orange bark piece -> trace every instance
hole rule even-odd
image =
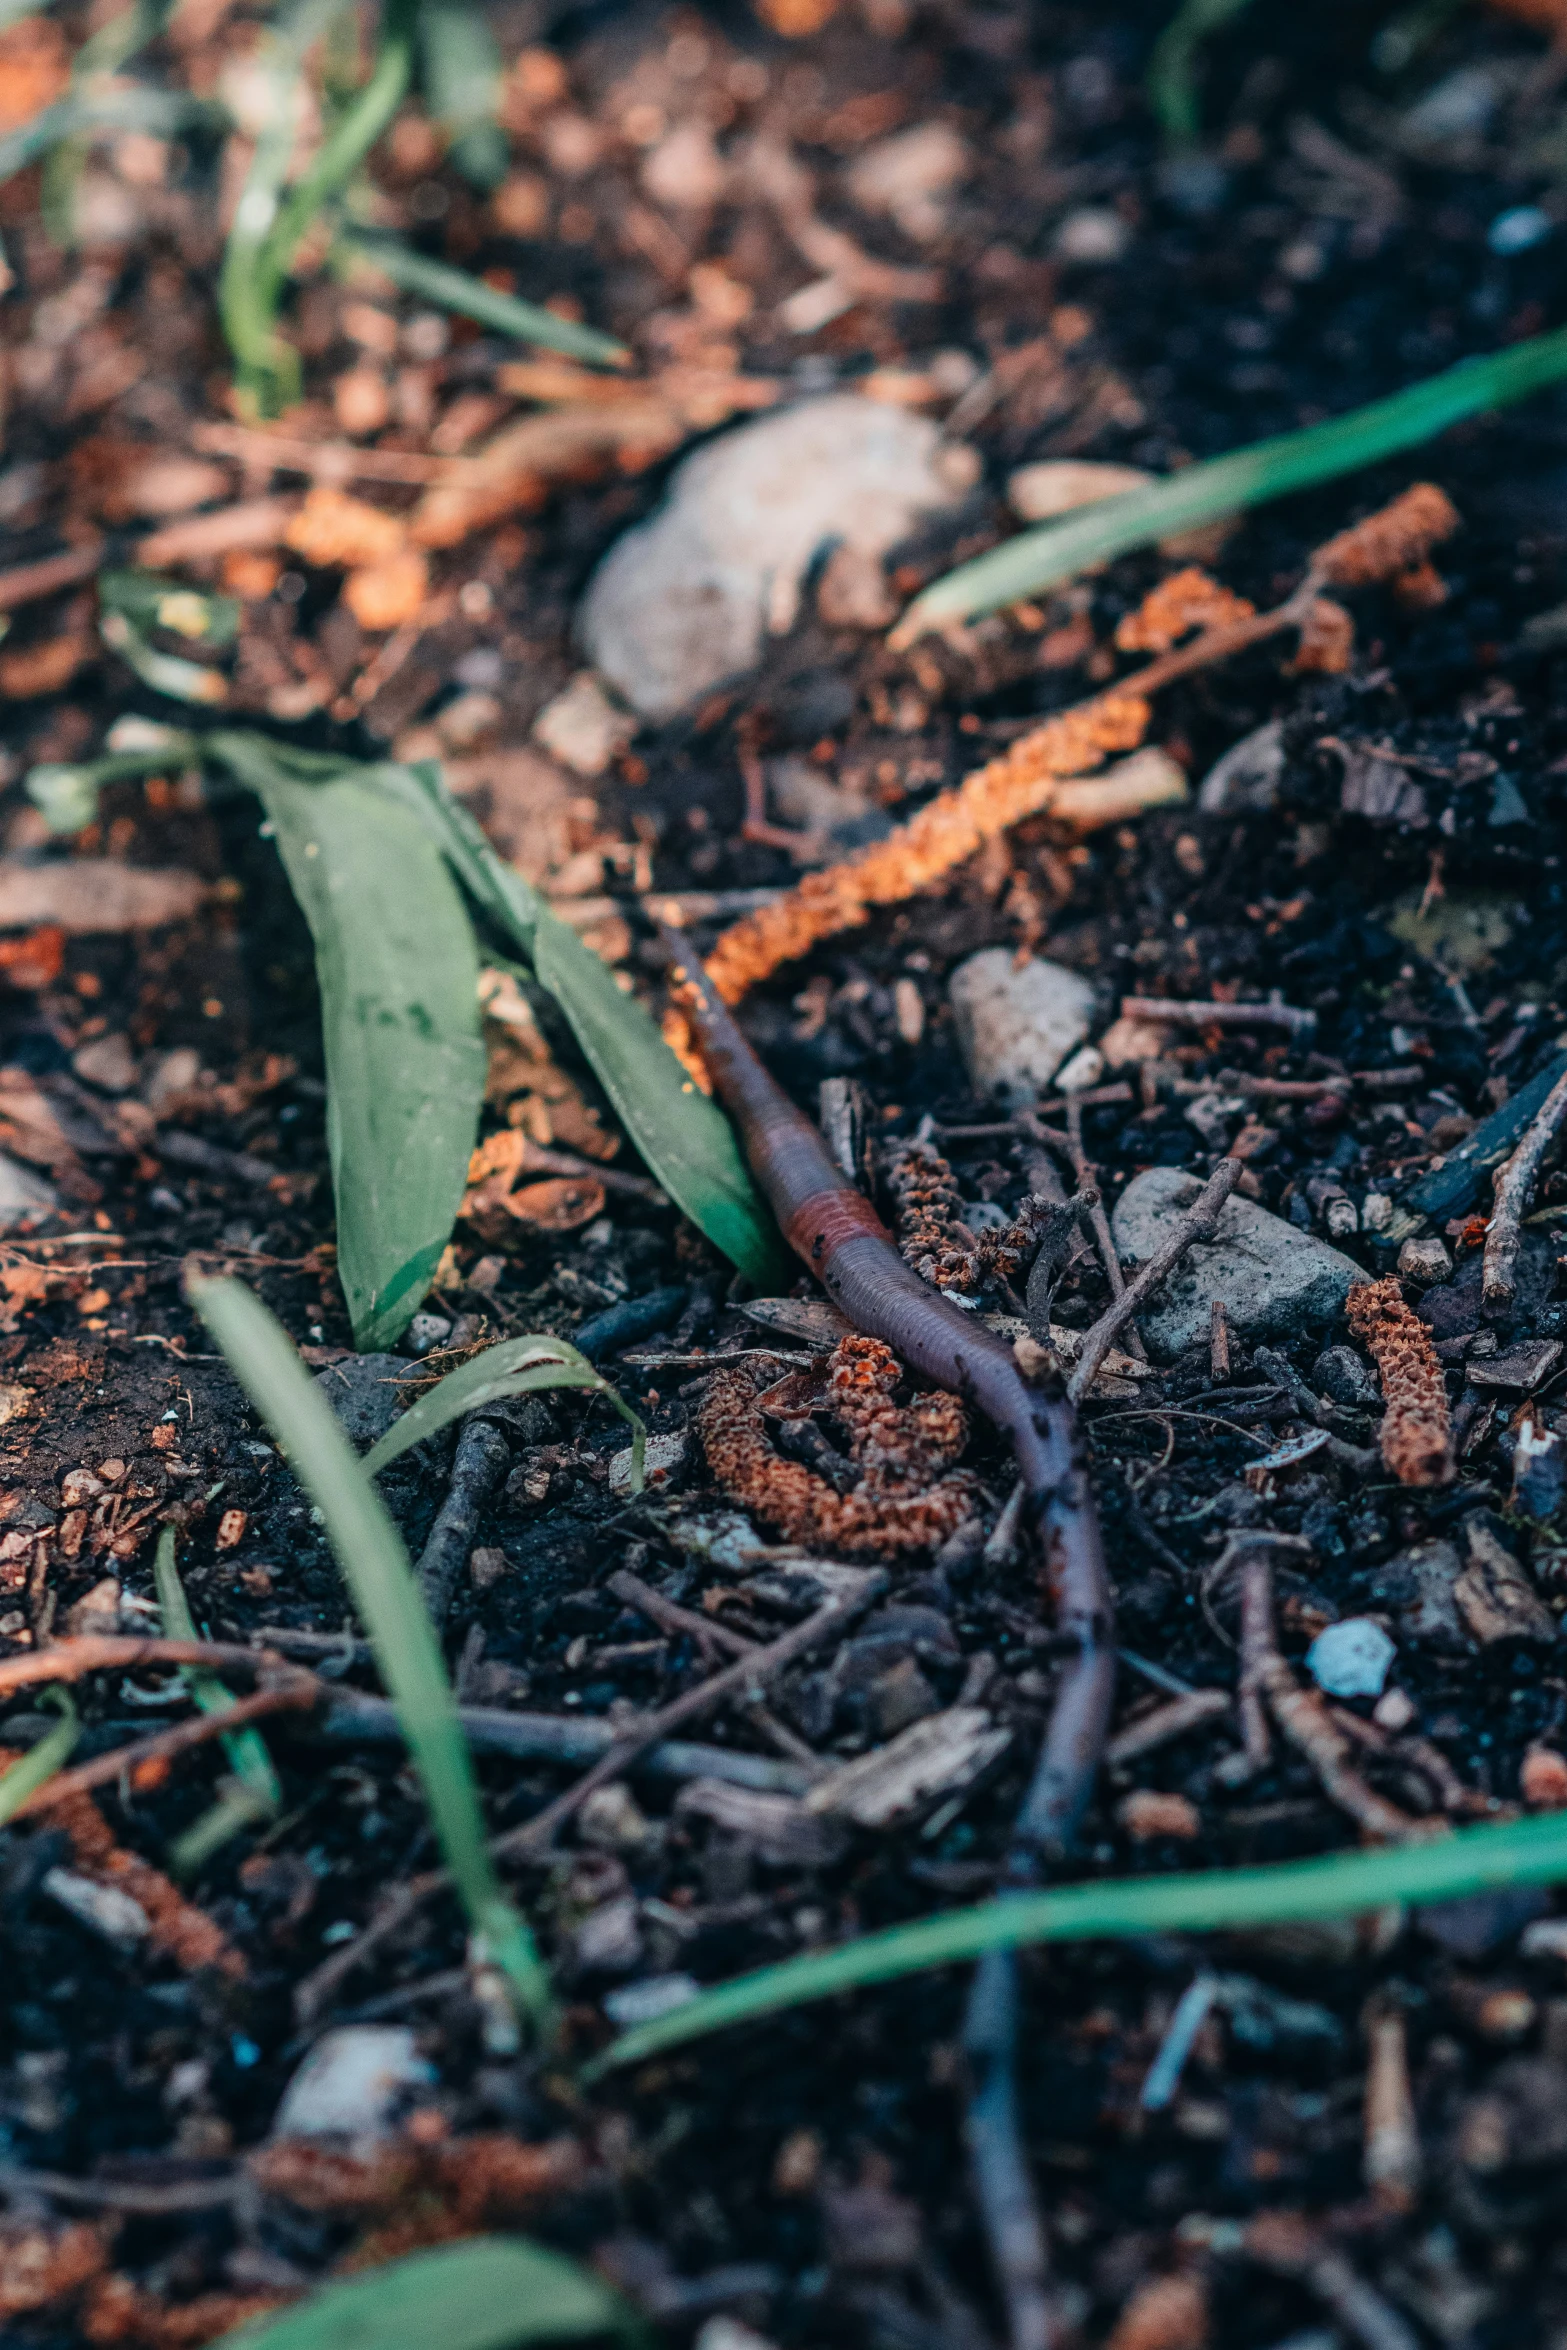
[[[1329,583],[1347,589],[1392,581],[1424,564],[1432,549],[1459,529],[1461,517],[1445,493],[1432,483],[1417,483],[1389,504],[1313,551],[1311,570]]]
[[[1254,616],[1256,606],[1223,586],[1199,567],[1184,568],[1156,585],[1135,611],[1125,616],[1116,628],[1116,646],[1127,652],[1164,653],[1192,631],[1226,627]]]

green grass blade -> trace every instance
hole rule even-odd
[[[74,1704],[65,1688],[51,1687],[43,1692],[44,1699],[58,1708],[63,1720],[0,1776],[0,1827],[12,1819],[26,1802],[64,1766],[76,1744],[82,1727]],[[4,1727],[0,1726],[0,1743]]]
[[[557,1001],[590,1064],[643,1158],[669,1196],[746,1277],[765,1290],[786,1278],[786,1261],[771,1213],[757,1192],[724,1112],[694,1085],[644,1008],[620,990],[609,968],[494,851],[474,819],[451,798],[433,764],[377,769],[389,788],[420,808],[466,890]]]
[[[1177,148],[1191,148],[1199,142],[1201,125],[1194,66],[1203,43],[1251,4],[1251,0],[1184,0],[1153,47],[1146,79],[1148,98],[1168,143]]]
[[[418,19],[421,80],[429,111],[451,138],[450,159],[471,183],[482,189],[493,188],[505,175],[509,162],[509,145],[497,118],[505,64],[500,49],[481,9],[462,0],[423,0]]]
[[[562,2256],[519,2238],[481,2237],[406,2257],[329,2283],[301,2303],[225,2336],[216,2350],[433,2350],[518,2350],[525,2344],[614,2336],[630,2341],[645,2340],[645,2332],[626,2303],[593,2272]]]
[[[448,1684],[435,1631],[424,1608],[400,1535],[331,1411],[301,1363],[285,1331],[260,1301],[234,1279],[193,1279],[191,1301],[284,1452],[292,1470],[322,1516],[333,1550],[363,1622],[423,1787],[437,1835],[475,1933],[508,1974],[526,2012],[543,2031],[553,2011],[547,1976],[525,1926],[502,1894],[489,1859],[471,1760]]]
[[[502,291],[465,272],[390,239],[356,233],[340,238],[339,243],[371,264],[405,291],[518,339],[600,366],[624,366],[632,356],[625,346],[597,330],[558,317],[551,311]]]
[[[53,833],[72,834],[98,819],[100,787],[116,781],[136,779],[186,765],[200,756],[201,738],[175,729],[164,729],[165,742],[142,749],[107,754],[91,761],[70,764],[46,762],[32,768],[26,779],[26,791]]]
[[[183,93],[136,84],[113,85],[62,97],[0,140],[0,182],[42,158],[64,140],[99,132],[141,132],[167,139],[197,128],[219,129],[228,125],[229,117],[221,105]]]
[[[587,2068],[588,2079],[704,2037],[712,2032],[838,1994],[1027,1944],[1246,1928],[1451,1899],[1498,1887],[1567,1881],[1567,1815],[1556,1813],[1518,1822],[1461,1831],[1425,1842],[1283,1864],[1097,1883],[1006,1897],[859,1938],[841,1947],[767,1967],[701,1994],[667,2016],[624,2034]]]
[[[1037,595],[1099,562],[1371,464],[1429,439],[1459,421],[1520,399],[1567,377],[1567,328],[1559,328],[1485,357],[1473,358],[1349,414],[1249,446],[1019,534],[991,552],[955,568],[917,597],[891,636],[894,647],[906,647],[926,631],[961,622]]]
[[[221,1740],[227,1757],[251,1804],[251,1817],[258,1808],[275,1812],[282,1807],[282,1790],[260,1730],[247,1724]],[[170,1524],[160,1534],[154,1561],[155,1583],[164,1633],[168,1638],[194,1641],[201,1637],[192,1616],[176,1562],[177,1530]],[[194,1704],[203,1712],[217,1715],[232,1709],[236,1700],[217,1674],[188,1667],[183,1674]]]
[[[646,1432],[644,1423],[601,1374],[567,1342],[548,1334],[532,1334],[497,1344],[458,1367],[421,1395],[361,1460],[364,1472],[374,1476],[413,1446],[479,1406],[521,1394],[565,1387],[588,1390],[605,1396],[633,1431],[632,1490],[641,1491]]]
[[[110,569],[98,574],[97,587],[101,610],[120,614],[136,629],[164,628],[190,641],[204,642],[220,649],[233,643],[238,634],[243,607],[237,599],[193,590],[186,582],[148,571]]]
[[[262,736],[223,732],[208,737],[208,751],[261,797],[316,948],[328,1082],[328,1137],[336,1202],[339,1270],[358,1348],[366,1352],[389,1346],[404,1329],[429,1286],[462,1199],[487,1070],[477,997],[478,955],[470,917],[449,870],[418,814],[366,779],[373,771],[347,764],[323,780],[306,782],[289,773]]]

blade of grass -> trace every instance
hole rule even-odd
[[[139,630],[160,627],[194,642],[204,642],[220,649],[235,642],[243,609],[238,599],[196,591],[185,582],[143,570],[106,570],[99,574],[97,584],[100,608],[121,615]]]
[[[251,1724],[224,1737],[222,1742],[230,1764],[252,1804],[274,1812],[282,1807],[282,1790],[261,1732]],[[170,1524],[160,1534],[154,1561],[155,1583],[164,1634],[170,1638],[195,1641],[202,1636],[194,1623],[176,1561],[177,1530]],[[216,1673],[190,1668],[183,1675],[195,1706],[210,1715],[230,1711],[236,1700]]]
[[[229,682],[220,670],[160,650],[148,644],[138,628],[119,611],[107,611],[100,620],[100,633],[103,639],[151,690],[173,699],[210,708],[222,705],[229,698]]]
[[[113,85],[59,99],[0,140],[0,182],[40,159],[64,140],[101,132],[143,132],[166,140],[202,126],[215,130],[229,126],[227,111],[215,102],[139,84]]]
[[[1471,359],[1339,418],[1259,442],[1023,533],[939,578],[913,602],[888,640],[895,649],[905,648],[929,630],[960,623],[1043,592],[1091,565],[1373,463],[1427,440],[1460,420],[1514,402],[1567,377],[1567,328],[1559,328],[1490,355]]]
[[[1245,1928],[1457,1898],[1494,1887],[1567,1881],[1567,1815],[1557,1813],[1503,1825],[1464,1830],[1425,1842],[1282,1864],[1089,1884],[1010,1896],[858,1938],[836,1949],[766,1967],[699,1995],[665,2017],[625,2033],[585,2070],[587,2080],[736,2024],[850,1991],[1028,1944]]]
[[[133,0],[133,4],[108,20],[85,40],[72,59],[70,86],[72,93],[85,94],[112,76],[161,33],[171,11],[171,0]],[[62,141],[47,158],[39,198],[39,213],[53,239],[64,247],[74,243],[74,207],[76,191],[88,152],[87,140],[76,138]]]
[[[422,88],[431,114],[451,137],[450,159],[472,184],[487,191],[504,178],[509,162],[509,145],[497,119],[504,66],[502,54],[488,23],[478,7],[444,0],[423,0],[418,21]]]
[[[0,1827],[9,1821],[54,1774],[64,1766],[77,1742],[82,1727],[74,1704],[65,1688],[51,1687],[42,1692],[43,1699],[56,1707],[63,1717],[59,1724],[0,1776]]]
[[[520,2238],[479,2237],[410,2256],[331,2282],[297,2305],[226,2335],[218,2350],[432,2350],[515,2350],[526,2343],[616,2335],[627,2341],[644,2341],[647,2334],[626,2302],[588,2268]]]
[[[169,1847],[170,1873],[181,1880],[195,1876],[210,1858],[237,1835],[275,1815],[275,1807],[267,1802],[255,1788],[240,1779],[224,1780],[219,1796]]]
[[[200,755],[200,738],[170,730],[166,746],[109,753],[94,760],[72,764],[42,763],[31,770],[26,779],[27,795],[42,813],[51,833],[71,834],[98,820],[100,787],[116,781],[136,779],[190,763]]]
[[[340,236],[339,245],[372,265],[405,291],[519,339],[596,365],[614,367],[628,365],[631,355],[624,345],[596,330],[558,317],[551,311],[502,291],[465,272],[392,240],[355,233]]]
[[[510,1980],[521,2006],[542,2034],[550,2028],[553,2006],[548,1978],[527,1927],[504,1896],[490,1862],[473,1768],[432,1626],[420,1598],[401,1537],[328,1406],[308,1375],[287,1335],[265,1306],[236,1280],[195,1278],[190,1282],[190,1299],[323,1519],[330,1542],[363,1622],[421,1782],[439,1842],[477,1938]]]
[[[328,1132],[337,1214],[339,1271],[360,1350],[384,1348],[402,1333],[428,1287],[460,1206],[481,1107],[487,1067],[478,1006],[478,952],[469,915],[448,867],[417,812],[375,785],[375,771],[343,761],[319,780],[304,782],[263,736],[221,731],[207,738],[206,750],[263,799],[293,889],[315,937],[328,1081]]]
[[[584,1389],[603,1395],[633,1431],[632,1491],[641,1492],[646,1433],[644,1422],[580,1353],[566,1342],[548,1334],[532,1334],[498,1344],[475,1356],[425,1391],[361,1460],[365,1473],[374,1476],[416,1444],[481,1405],[522,1394],[557,1388]]]
[[[1177,148],[1192,148],[1199,142],[1201,127],[1195,72],[1195,61],[1204,42],[1251,4],[1251,0],[1184,0],[1153,46],[1146,78],[1147,96],[1169,144]]]

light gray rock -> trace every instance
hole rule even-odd
[[[273,2136],[320,2136],[360,2140],[389,2135],[399,2110],[411,2092],[431,2083],[435,2077],[430,2064],[419,2054],[414,2032],[405,2026],[357,2025],[329,2031],[311,2050],[286,2086],[273,2122]]]
[[[1167,1361],[1209,1334],[1212,1300],[1223,1298],[1232,1327],[1249,1339],[1294,1335],[1336,1313],[1352,1285],[1367,1278],[1362,1269],[1337,1250],[1243,1198],[1232,1196],[1221,1213],[1213,1242],[1193,1246],[1156,1293],[1138,1320],[1151,1355]],[[1150,1257],[1202,1189],[1198,1180],[1178,1168],[1149,1168],[1128,1185],[1112,1213],[1112,1234],[1121,1257],[1139,1263]]]
[[[0,1230],[5,1230],[30,1217],[39,1217],[52,1213],[58,1204],[57,1195],[52,1186],[30,1169],[8,1155],[0,1152]]]
[[[1374,1605],[1393,1611],[1401,1637],[1416,1645],[1450,1654],[1464,1653],[1470,1645],[1454,1592],[1464,1565],[1453,1543],[1438,1538],[1406,1548],[1377,1569],[1368,1592]]]
[[[1315,1638],[1307,1652],[1306,1666],[1320,1689],[1329,1695],[1346,1698],[1380,1696],[1396,1653],[1396,1645],[1380,1625],[1362,1616],[1333,1623]]]
[[[1086,980],[1065,966],[1034,958],[1016,968],[1011,951],[997,947],[974,954],[953,973],[949,987],[960,1047],[977,1095],[998,1095],[1011,1108],[1029,1104],[1088,1035],[1095,1007],[1094,991]]]
[[[661,509],[615,543],[590,582],[579,621],[582,645],[599,670],[635,710],[655,720],[671,717],[724,680],[755,665],[767,633],[786,634],[797,617],[802,582],[819,550],[833,542],[879,556],[908,534],[923,514],[952,505],[959,491],[943,460],[938,427],[931,420],[850,394],[833,394],[748,422],[700,449],[677,468]]]
[[[72,1065],[77,1075],[90,1084],[117,1095],[130,1092],[137,1082],[138,1065],[127,1037],[121,1033],[108,1033],[82,1046],[72,1055]]]
[[[1282,720],[1273,720],[1254,730],[1225,752],[1204,777],[1198,793],[1198,806],[1203,813],[1266,812],[1274,806],[1285,762]]]
[[[412,1398],[414,1370],[406,1358],[388,1352],[351,1356],[318,1372],[315,1383],[331,1405],[340,1424],[353,1442],[364,1447],[380,1439]]]

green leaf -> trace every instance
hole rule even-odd
[[[619,988],[609,968],[494,851],[474,819],[452,799],[433,764],[376,770],[410,805],[418,805],[477,906],[516,948],[558,1003],[590,1064],[644,1160],[666,1192],[746,1277],[764,1289],[785,1278],[785,1263],[773,1218],[756,1190],[724,1112],[691,1081],[646,1010]]]
[[[624,1402],[607,1380],[568,1342],[548,1334],[533,1334],[497,1344],[469,1360],[425,1391],[361,1460],[366,1473],[374,1476],[416,1444],[479,1406],[522,1394],[560,1388],[584,1389],[604,1395],[633,1431],[632,1491],[641,1491],[646,1431],[641,1417]]]
[[[1197,145],[1201,128],[1195,73],[1196,59],[1204,43],[1250,5],[1250,0],[1183,0],[1152,50],[1146,83],[1149,99],[1169,145],[1188,149]]]
[[[666,2016],[624,2034],[584,2070],[587,2080],[739,2023],[915,1973],[1030,1944],[1245,1928],[1452,1899],[1497,1887],[1567,1881],[1567,1815],[1556,1813],[1517,1822],[1463,1831],[1389,1849],[1358,1851],[1292,1863],[1085,1884],[1037,1893],[1015,1894],[858,1938],[836,1949],[768,1966],[699,1995]]]
[[[988,554],[956,567],[917,597],[892,633],[891,645],[905,648],[926,631],[965,621],[1030,597],[1118,555],[1376,462],[1431,438],[1462,419],[1508,404],[1567,377],[1567,328],[1559,328],[1488,356],[1473,358],[1347,415],[1249,446],[1019,534]]]
[[[138,628],[120,611],[104,612],[99,625],[102,638],[153,691],[188,703],[213,707],[222,705],[229,697],[229,683],[220,670],[163,652],[147,643]]]
[[[147,85],[111,82],[101,87],[58,99],[0,140],[0,181],[10,178],[65,140],[90,134],[140,132],[167,140],[198,128],[216,130],[230,127],[227,112],[216,103],[192,97],[183,92],[156,89]]]
[[[339,1270],[359,1350],[385,1349],[401,1334],[427,1290],[461,1203],[487,1073],[477,997],[478,961],[472,925],[448,868],[419,817],[350,766],[321,781],[300,781],[258,736],[223,733],[209,737],[209,750],[260,795],[316,946],[328,1086],[328,1135],[336,1202]]]
[[[242,609],[238,599],[206,594],[179,580],[140,570],[111,570],[99,573],[97,585],[101,608],[120,614],[140,631],[161,627],[183,637],[221,647],[232,644],[238,632]]]
[[[458,0],[423,0],[419,15],[420,75],[430,113],[451,137],[451,160],[471,183],[485,190],[494,186],[505,176],[509,161],[509,145],[497,119],[504,65],[500,49],[481,9]]]
[[[223,1747],[249,1801],[251,1818],[261,1811],[277,1811],[282,1805],[282,1790],[261,1733],[254,1725],[246,1725],[222,1738]],[[160,1534],[154,1561],[155,1582],[164,1634],[167,1638],[194,1641],[201,1637],[192,1616],[176,1562],[177,1529],[167,1524]],[[197,1668],[184,1668],[183,1676],[198,1709],[211,1715],[230,1711],[236,1700],[217,1674]]]
[[[509,1976],[525,2009],[542,2030],[552,2014],[547,1977],[525,1926],[500,1891],[488,1853],[471,1760],[444,1670],[436,1634],[423,1604],[400,1535],[325,1399],[312,1382],[287,1335],[265,1306],[237,1280],[195,1278],[188,1285],[191,1301],[289,1460],[289,1466],[316,1506],[375,1653],[378,1670],[395,1706],[443,1851],[474,1930]]]
[[[42,1693],[46,1702],[53,1704],[62,1713],[62,1721],[0,1776],[0,1826],[11,1819],[36,1792],[64,1766],[75,1746],[82,1728],[73,1701],[65,1689],[53,1686]]]
[[[611,2335],[635,2341],[645,2332],[626,2303],[592,2272],[573,2261],[518,2238],[481,2237],[408,2257],[332,2282],[298,2305],[224,2337],[217,2350],[433,2350],[510,2350],[519,2345]]]
[[[340,244],[372,264],[405,291],[522,340],[600,366],[622,366],[631,355],[623,345],[596,330],[556,316],[553,312],[493,287],[471,275],[387,238],[356,234],[340,237]]]

